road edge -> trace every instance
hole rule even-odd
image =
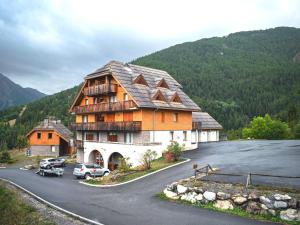
[[[64,209],[52,203],[51,203],[44,199],[31,192],[23,187],[7,179],[3,178],[0,177],[0,180],[7,182],[11,184],[21,190],[28,194],[37,200],[49,206],[50,207],[55,209],[61,212],[77,219],[81,221],[86,222],[90,224],[99,225],[105,225],[102,223],[100,223],[74,213]]]
[[[135,179],[120,183],[116,184],[106,185],[102,185],[90,184],[86,183],[83,181],[79,181],[79,183],[87,186],[103,188],[114,187],[124,185],[144,178],[157,173],[168,169],[182,164],[191,161],[191,159],[189,158],[184,158],[185,160],[181,162],[174,164],[158,170],[142,176],[140,177],[135,178]]]

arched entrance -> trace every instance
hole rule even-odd
[[[102,167],[104,167],[104,162],[103,158],[101,154],[98,150],[93,150],[89,155],[88,162],[90,163],[94,163],[100,165]]]
[[[111,171],[117,169],[120,163],[120,160],[124,157],[120,154],[121,153],[115,152],[111,154],[109,158],[108,165],[108,167]]]

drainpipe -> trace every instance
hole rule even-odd
[[[153,112],[153,122],[152,120],[153,124],[153,140],[152,140],[154,144],[155,140],[155,127],[156,113],[158,110],[158,108],[156,108]]]

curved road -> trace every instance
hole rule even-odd
[[[44,178],[36,175],[31,171],[24,171],[17,169],[0,169],[0,177],[9,179],[37,195],[54,204],[77,214],[102,223],[106,225],[121,225],[125,224],[142,225],[216,225],[273,224],[271,223],[252,220],[235,216],[171,202],[163,201],[155,197],[155,194],[162,191],[166,185],[181,178],[185,178],[192,175],[192,163],[206,164],[208,163],[215,167],[219,167],[223,171],[232,171],[241,173],[256,172],[262,172],[272,174],[290,175],[299,176],[300,171],[298,169],[300,158],[300,141],[237,141],[235,142],[225,142],[201,144],[198,150],[187,152],[183,156],[193,159],[190,162],[180,165],[131,183],[121,186],[110,188],[99,188],[86,186],[78,183],[78,180],[73,178],[71,168],[66,168],[66,172],[63,178],[53,177]],[[287,183],[294,186],[300,187],[300,181],[288,181],[276,180],[277,184],[285,185]],[[274,182],[264,180],[261,182]]]

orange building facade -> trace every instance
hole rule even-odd
[[[70,111],[77,116],[72,128],[76,131],[77,157],[78,162],[90,163],[95,162],[111,169],[117,168],[120,157],[128,157],[130,162],[134,165],[138,165],[141,157],[146,150],[151,149],[158,152],[159,157],[169,144],[174,141],[184,145],[186,149],[192,149],[197,148],[196,131],[197,124],[193,124],[192,117],[192,112],[196,112],[201,110],[182,90],[181,85],[168,74],[164,71],[128,64],[124,64],[120,62],[113,61],[93,73],[86,76],[85,81],[72,106]]]

